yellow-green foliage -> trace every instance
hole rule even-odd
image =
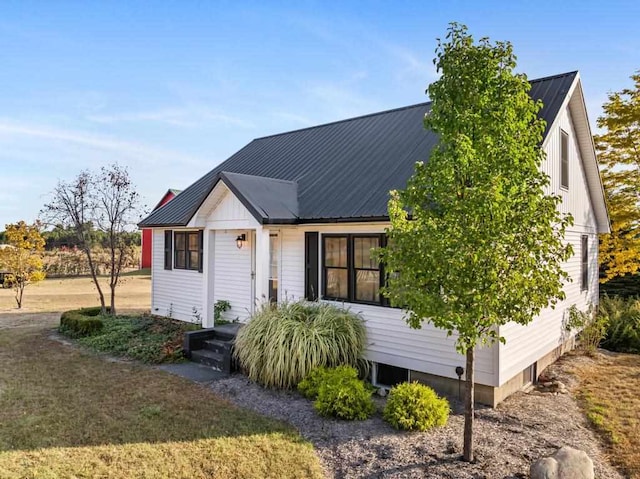
[[[15,300],[18,308],[22,308],[24,290],[27,285],[42,281],[45,277],[43,270],[42,254],[44,249],[45,242],[40,233],[41,225],[37,222],[32,225],[27,225],[23,220],[15,224],[7,224],[5,233],[7,242],[9,246],[0,250],[0,269],[6,269],[10,273],[5,278],[5,286],[9,286],[15,290]]]
[[[449,404],[447,400],[438,396],[430,387],[415,382],[411,383],[405,382],[393,387],[390,392],[383,414],[384,419],[397,429],[424,431],[446,425],[450,410]]]
[[[353,367],[344,366],[325,370],[317,377],[317,393],[314,407],[321,416],[330,417],[346,420],[363,420],[368,418],[376,411],[371,396],[374,389],[357,378],[357,372]],[[306,392],[312,392],[314,388],[309,388]]]
[[[339,366],[335,368],[330,368],[320,367],[315,369],[298,384],[298,390],[301,394],[309,399],[315,400],[317,398],[319,391],[321,385],[333,377],[337,377],[343,380],[358,380],[358,373],[353,367],[347,366]]]
[[[604,115],[598,118],[597,125],[604,132],[594,137],[602,170],[601,175],[604,185],[611,222],[611,233],[601,235],[599,253],[604,272],[603,282],[615,277],[637,272],[640,267],[640,210],[637,199],[637,192],[640,186],[640,73],[631,76],[632,86],[610,94],[603,107]]]
[[[251,379],[267,387],[286,388],[293,388],[315,368],[322,366],[331,367],[342,365],[357,366],[362,356],[366,339],[365,327],[362,318],[351,312],[325,303],[285,302],[276,307],[269,305],[262,306],[253,316],[246,326],[240,329],[235,344],[235,354],[241,367]]]

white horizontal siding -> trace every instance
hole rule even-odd
[[[252,309],[252,280],[251,276],[252,270],[251,254],[252,244],[251,231],[243,230],[217,230],[215,236],[214,282],[213,301],[223,300],[230,301],[231,309],[223,314],[224,319],[231,320],[239,319],[243,321],[250,316]],[[246,234],[247,241],[241,249],[237,249],[236,242],[237,235]]]
[[[368,305],[333,302],[337,305],[346,307],[362,316],[366,325],[368,342],[366,350],[367,358],[373,361],[456,379],[455,366],[464,366],[466,359],[455,351],[455,337],[447,337],[446,332],[438,329],[428,323],[423,323],[422,329],[417,330],[409,327],[403,319],[403,313],[400,309]],[[299,299],[304,297],[305,268],[304,247],[304,231],[318,231],[322,233],[382,233],[386,225],[380,224],[347,224],[345,225],[320,225],[280,229],[283,238],[282,259],[282,276],[281,283],[289,298]],[[494,348],[480,348],[477,353],[476,374],[477,382],[488,385],[493,385],[497,378],[494,374]]]
[[[559,208],[561,212],[572,214],[575,223],[567,232],[565,240],[573,245],[574,256],[565,263],[564,268],[571,276],[572,281],[565,284],[564,291],[567,298],[556,305],[555,309],[547,308],[530,324],[526,327],[511,323],[500,328],[500,332],[506,339],[506,344],[499,347],[499,372],[500,384],[505,382],[540,358],[549,353],[570,337],[564,327],[568,309],[574,304],[581,310],[587,310],[590,304],[598,304],[598,242],[596,220],[573,123],[569,110],[565,109],[561,113],[554,129],[550,134],[546,147],[546,159],[542,166],[543,171],[551,178],[548,190],[561,196],[562,202]],[[561,129],[569,134],[569,184],[567,189],[560,188]],[[587,291],[581,291],[581,235],[589,235],[589,287]]]
[[[202,316],[203,312],[202,298],[203,274],[197,271],[177,269],[164,270],[164,229],[153,229],[152,267],[152,313],[157,315],[170,317],[185,321],[198,322],[198,315]]]

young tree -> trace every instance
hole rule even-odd
[[[390,274],[384,293],[394,305],[404,307],[409,326],[418,329],[424,320],[456,337],[456,350],[466,356],[464,460],[473,461],[474,373],[474,349],[501,340],[498,327],[510,321],[526,325],[545,307],[563,298],[563,281],[569,277],[560,266],[572,253],[571,246],[563,243],[564,232],[571,219],[558,213],[559,197],[544,193],[550,179],[539,169],[544,156],[541,146],[544,123],[536,116],[542,105],[529,98],[530,85],[524,75],[514,73],[516,60],[509,42],[492,43],[485,37],[476,44],[464,25],[450,24],[445,42],[439,41],[434,62],[441,76],[427,88],[432,102],[424,126],[439,135],[439,141],[426,163],[418,162],[406,189],[392,192],[389,207],[388,246],[381,250],[381,258]]]
[[[51,196],[51,201],[43,207],[41,214],[49,224],[59,225],[73,232],[77,246],[83,251],[87,258],[90,274],[98,292],[102,313],[106,313],[105,298],[98,277],[98,266],[92,254],[92,249],[95,243],[91,221],[95,215],[96,203],[94,192],[94,177],[89,171],[82,171],[70,182],[59,181]]]
[[[105,233],[109,258],[107,269],[109,273],[110,301],[110,310],[112,315],[116,314],[115,296],[122,268],[134,245],[132,236],[129,231],[135,224],[140,215],[140,196],[131,180],[127,169],[115,163],[107,167],[103,167],[95,178],[95,192],[97,203],[95,220],[98,227]]]
[[[42,257],[45,241],[40,234],[40,224],[27,225],[23,220],[15,224],[6,224],[6,237],[8,246],[0,250],[0,264],[10,272],[5,279],[15,291],[15,298],[18,309],[22,308],[24,290],[27,285],[39,282],[45,278]]]
[[[600,253],[606,281],[618,276],[623,276],[628,273],[632,274],[640,271],[640,73],[630,76],[634,83],[634,87],[610,94],[607,102],[603,105],[604,115],[598,119],[598,126],[606,131],[602,134],[594,137],[601,166],[601,172],[606,194],[611,221],[611,233],[601,236]]]

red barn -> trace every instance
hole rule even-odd
[[[142,238],[141,242],[142,246],[141,264],[141,268],[151,268],[152,262],[152,229],[148,228],[142,228]],[[172,200],[175,196],[179,194],[181,190],[169,189],[164,195],[152,211],[156,210]]]

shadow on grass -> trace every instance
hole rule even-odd
[[[279,433],[295,442],[299,440],[297,433],[288,425],[236,407],[214,395],[206,388],[166,373],[135,364],[107,362],[96,356],[48,339],[49,331],[33,328],[0,329],[0,427],[0,451],[31,450],[42,448],[193,441],[202,439],[239,437]]]

